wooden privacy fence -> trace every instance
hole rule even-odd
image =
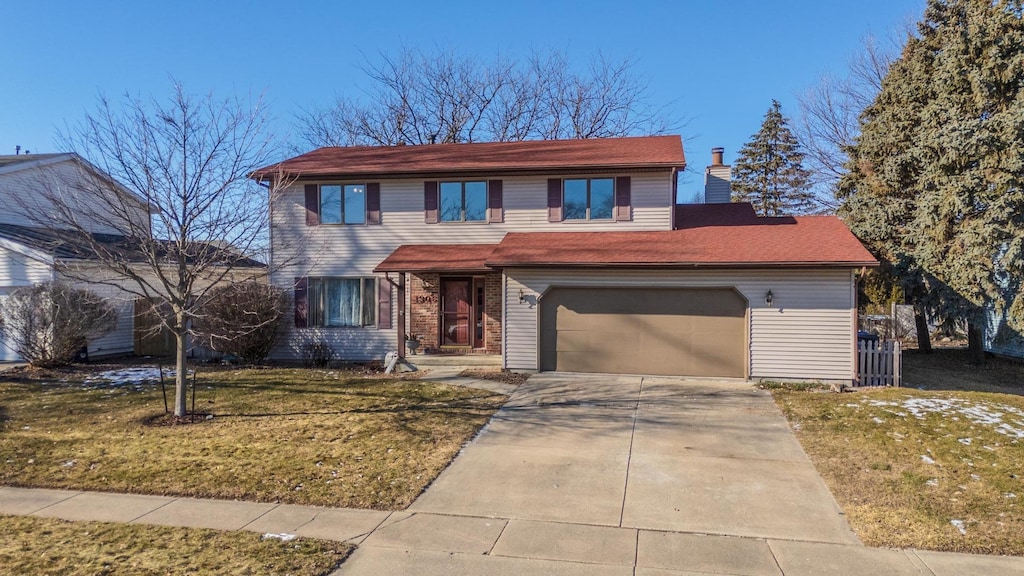
[[[901,386],[902,373],[901,350],[899,341],[893,340],[868,341],[863,340],[858,340],[858,386]]]

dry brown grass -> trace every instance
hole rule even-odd
[[[0,516],[0,574],[15,576],[38,574],[69,576],[198,574],[211,575],[320,575],[329,573],[343,561],[351,549],[348,544],[299,538],[289,542],[274,539],[263,540],[259,534],[248,532],[224,532],[209,530],[88,522],[77,522],[29,517]]]
[[[413,380],[390,380],[337,371],[275,368],[207,371],[200,373],[196,409],[213,415],[212,419],[185,426],[153,426],[146,424],[164,412],[159,383],[147,383],[140,386],[114,386],[84,380],[89,375],[80,370],[0,375],[0,484],[235,499],[378,509],[404,509],[439,473],[506,399],[493,393]]]
[[[905,380],[928,389],[867,389],[845,394],[787,389],[773,391],[802,444],[844,510],[854,530],[865,544],[877,546],[1024,555],[1024,400],[1020,395],[1019,366],[998,361],[983,371],[966,365],[958,352],[939,351],[929,356],[907,355]],[[952,521],[962,522],[963,532]],[[986,390],[1001,390],[1012,394],[990,392]]]

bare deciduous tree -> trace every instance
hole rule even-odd
[[[154,315],[173,333],[176,344],[176,376],[175,415],[184,415],[190,325],[199,316],[208,291],[220,284],[267,273],[253,258],[266,253],[269,216],[268,193],[271,198],[290,183],[278,177],[267,191],[250,178],[252,171],[276,159],[276,143],[267,131],[268,116],[260,100],[218,99],[212,95],[194,96],[175,83],[167,100],[126,96],[117,104],[101,96],[96,111],[89,113],[81,124],[62,135],[63,147],[82,155],[111,178],[86,176],[39,191],[52,213],[41,215],[36,225],[61,228],[83,258],[62,261],[58,272],[71,279],[114,286],[133,296],[169,308],[170,314]]]
[[[262,362],[270,353],[283,331],[283,322],[291,303],[288,293],[281,288],[265,283],[253,281],[245,281],[215,288],[209,294],[202,308],[202,314],[195,322],[195,332],[200,343],[211,350],[235,356],[246,363]]]
[[[628,59],[616,62],[598,54],[584,71],[575,70],[562,52],[535,53],[521,64],[499,57],[489,62],[441,48],[431,53],[405,47],[395,55],[381,54],[376,62],[367,61],[362,70],[371,83],[361,99],[343,95],[331,106],[306,112],[299,119],[302,138],[311,146],[384,145],[587,138],[664,133],[674,126],[663,109],[650,105],[645,81],[634,73],[634,62]]]
[[[115,328],[118,317],[113,306],[97,294],[59,281],[50,281],[16,289],[0,303],[0,329],[6,340],[21,357],[34,366],[49,367],[65,365],[71,362],[88,341],[103,336]]]
[[[846,149],[853,144],[859,131],[861,113],[871,104],[880,90],[891,63],[898,55],[902,42],[893,37],[880,42],[869,36],[864,40],[862,50],[849,61],[847,73],[843,76],[825,75],[818,84],[799,96],[800,118],[795,127],[798,136],[803,145],[812,175],[812,185],[818,202],[825,211],[834,212],[839,204],[835,197],[835,189],[840,177],[846,172],[845,166],[848,160]]]

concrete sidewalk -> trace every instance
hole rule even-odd
[[[873,549],[860,546],[763,538],[750,538],[554,522],[403,512],[389,512],[121,494],[0,487],[0,513],[59,518],[291,534],[353,543],[360,546],[336,575],[549,575],[677,576],[707,574],[750,576],[911,575],[936,576],[979,575],[1024,575],[1024,559],[904,550]]]

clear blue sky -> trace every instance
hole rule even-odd
[[[296,112],[330,103],[338,93],[354,94],[367,83],[358,69],[364,58],[403,44],[428,48],[439,43],[488,58],[500,52],[512,56],[527,55],[531,49],[559,49],[583,63],[598,49],[613,59],[634,58],[637,72],[649,81],[651,100],[690,122],[680,129],[690,167],[698,170],[682,183],[680,197],[687,198],[701,185],[711,146],[725,146],[727,163],[758,128],[772,98],[779,99],[787,116],[797,114],[796,97],[828,72],[841,72],[866,35],[880,37],[921,16],[925,0],[861,0],[857,2],[737,0],[613,1],[561,2],[556,0],[491,2],[356,1],[285,2],[221,0],[166,2],[132,1],[0,0],[0,154],[13,154],[16,144],[39,154],[57,149],[56,129],[79,121],[86,110],[93,110],[99,93],[114,97],[126,93],[163,96],[169,93],[171,75],[191,92],[223,95],[265,92],[275,118],[275,130],[283,140],[292,137]]]

